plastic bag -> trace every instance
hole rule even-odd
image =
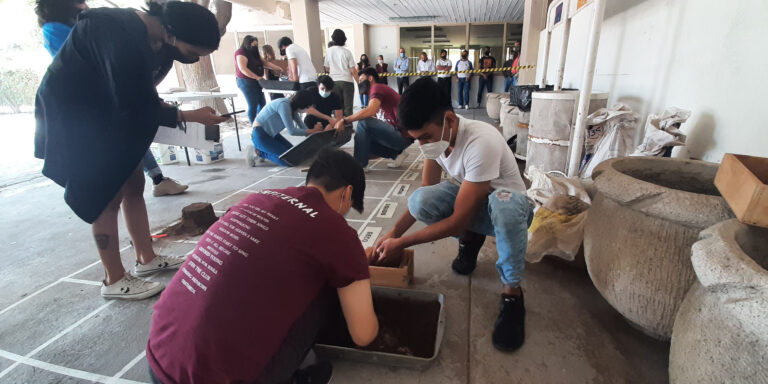
[[[527,262],[538,262],[546,255],[556,256],[569,261],[573,261],[583,241],[583,233],[586,217],[591,200],[578,179],[554,176],[552,172],[547,174],[532,166],[528,172],[533,184],[528,191],[528,196],[541,206],[537,208],[529,232],[529,238],[526,256]]]
[[[646,128],[643,141],[630,156],[661,156],[665,153],[665,149],[669,147],[685,145],[686,137],[679,129],[681,124],[689,118],[692,112],[672,107],[666,109],[659,115],[649,115],[646,124]]]
[[[634,142],[635,131],[639,121],[639,115],[635,113],[626,104],[617,104],[610,108],[601,108],[589,115],[587,119],[587,133],[585,143],[584,157],[581,168],[580,177],[589,178],[597,165],[606,160],[627,155],[631,152]]]
[[[523,112],[527,112],[531,110],[532,94],[533,92],[547,90],[552,90],[553,86],[549,85],[544,88],[534,85],[524,85],[522,86],[515,86],[510,88],[509,94],[510,104],[519,108]]]

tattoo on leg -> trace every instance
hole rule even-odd
[[[97,245],[97,246],[100,250],[104,250],[108,248],[109,242],[109,235],[103,234],[97,234],[93,236]]]

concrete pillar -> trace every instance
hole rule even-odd
[[[354,46],[352,47],[352,51],[355,57],[356,61],[358,60],[360,55],[364,53],[369,56],[369,62],[375,64],[375,57],[371,59],[369,50],[368,25],[364,24],[354,24],[352,33],[354,38],[352,38]]]
[[[318,0],[290,0],[290,8],[293,28],[294,42],[306,50],[309,54],[316,69],[321,71],[323,64],[323,51],[322,47],[323,43],[322,30],[320,24]]]
[[[525,0],[524,9],[523,32],[522,37],[521,48],[520,65],[527,65],[536,64],[538,56],[540,31],[546,27],[546,17],[548,5],[548,0]],[[535,83],[535,69],[521,70],[517,84],[522,85],[531,85]]]

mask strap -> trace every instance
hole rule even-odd
[[[341,198],[339,206],[339,214],[342,214],[343,210],[342,208],[343,206],[344,196],[344,192],[342,192]]]

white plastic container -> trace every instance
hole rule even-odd
[[[571,140],[576,121],[579,92],[570,90],[568,91],[545,91],[533,93],[529,122],[525,122],[521,116],[519,123],[529,123],[528,134],[526,172],[532,165],[543,171],[554,171],[567,172]],[[588,114],[606,106],[608,94],[596,92],[591,94]]]
[[[150,147],[150,150],[157,163],[165,165],[179,162],[179,157],[176,151],[175,146],[171,145],[152,143]]]
[[[501,105],[500,100],[503,97],[508,95],[504,93],[495,93],[491,92],[486,95],[487,100],[486,105],[486,110],[489,117],[494,120],[499,121],[500,117],[500,109]]]
[[[208,150],[194,149],[191,157],[192,162],[196,164],[209,164],[217,162],[224,159],[224,153],[222,144],[215,144],[213,150]]]

